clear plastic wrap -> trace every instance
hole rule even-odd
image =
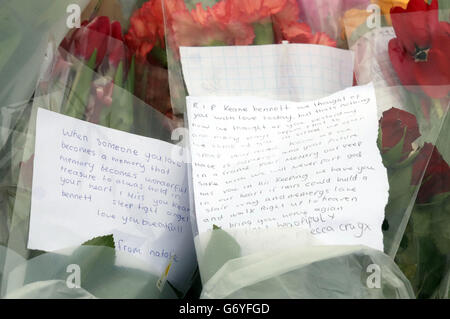
[[[367,27],[371,25],[356,14],[344,21],[350,49],[355,51],[356,58],[356,80],[361,84],[373,81],[377,87],[380,112],[394,106],[414,114],[418,121],[421,136],[416,142],[419,146],[436,145],[428,162],[422,186],[408,204],[404,203],[403,207],[409,206],[403,214],[393,211],[385,217],[389,220],[390,230],[385,231],[385,238],[392,238],[387,253],[392,256],[413,285],[416,296],[420,298],[445,297],[442,288],[446,286],[446,270],[450,249],[448,245],[448,234],[444,228],[448,228],[448,200],[447,195],[449,184],[446,169],[450,160],[448,149],[449,107],[448,92],[450,87],[447,73],[448,67],[438,66],[439,58],[433,54],[447,51],[444,44],[449,42],[443,33],[450,20],[450,14],[447,1],[437,1],[432,4],[421,8],[415,12],[407,6],[406,2],[391,12],[383,12],[377,17],[377,12],[372,13],[371,22],[377,18],[379,23],[373,30]],[[421,62],[418,56],[421,50],[417,49],[415,61],[404,57],[411,52],[401,48],[408,40],[405,29],[414,30],[427,18],[426,33],[417,36],[417,42],[431,53]],[[437,168],[441,172],[439,177],[432,174]],[[421,3],[412,1],[411,8]],[[433,74],[423,75],[428,70],[433,70]],[[414,70],[408,75],[408,69]]]
[[[204,298],[448,298],[450,290],[450,189],[449,106],[450,2],[443,0],[313,0],[195,0],[33,1],[18,0],[0,3],[1,45],[0,70],[0,298],[181,298],[187,295]],[[197,71],[203,78],[199,85],[207,95],[258,96],[290,103],[327,97],[352,85],[345,59],[353,58],[353,86],[374,85],[379,123],[378,149],[388,176],[389,194],[382,227],[384,250],[379,250],[360,245],[324,244],[304,228],[290,227],[255,229],[212,225],[207,231],[199,231],[192,168],[188,170],[190,208],[183,214],[174,215],[174,223],[189,220],[196,254],[188,270],[181,274],[169,271],[172,261],[165,265],[151,265],[117,250],[109,237],[90,240],[81,245],[49,252],[28,249],[35,146],[37,109],[41,108],[113,129],[184,146],[189,152],[187,98],[192,95],[182,60],[181,47],[215,47],[220,54],[209,56],[207,75]],[[81,7],[83,24],[80,29],[71,30],[66,26],[67,8],[71,3]],[[221,75],[234,82],[233,95],[221,90]],[[251,56],[251,49],[265,46],[274,48],[267,55]],[[322,70],[307,86],[297,79],[316,70]],[[306,56],[289,55],[287,47],[302,47],[309,52]],[[324,46],[340,51],[321,56]],[[231,56],[224,53],[230,48],[246,54]],[[274,169],[282,169],[282,163],[275,162]],[[265,89],[268,81],[276,90]],[[375,204],[367,200],[365,209]],[[330,83],[326,90],[315,90]],[[156,239],[163,243],[167,236]],[[62,227],[58,232],[71,231]],[[274,208],[274,214],[283,212]]]
[[[171,143],[171,130],[177,127],[177,123],[134,95],[136,82],[140,81],[135,71],[135,59],[123,43],[121,25],[118,21],[120,14],[115,8],[109,12],[111,19],[107,16],[108,8],[98,8],[96,1],[79,1],[62,1],[48,6],[46,1],[36,1],[31,7],[27,1],[1,3],[1,13],[11,17],[11,21],[2,19],[11,28],[23,26],[13,32],[3,32],[6,41],[12,41],[15,45],[7,45],[12,49],[11,54],[1,56],[0,78],[3,83],[1,113],[2,142],[0,154],[1,180],[0,214],[1,218],[0,241],[1,296],[7,298],[180,298],[188,291],[194,279],[195,269],[190,265],[185,272],[179,272],[174,285],[166,267],[150,265],[137,258],[113,248],[115,243],[108,239],[86,242],[81,246],[50,252],[28,249],[34,161],[37,111],[41,108],[99,125],[122,131]],[[66,9],[69,4],[79,5],[89,22],[84,22],[79,29],[69,31],[66,25],[67,14]],[[79,267],[81,288],[75,289],[69,282],[71,264]],[[133,6],[128,3],[124,12],[132,13]],[[110,33],[102,31],[106,25]],[[183,255],[178,251],[172,253]]]
[[[380,126],[380,134],[388,133],[394,120],[407,124],[410,118],[417,123],[409,127],[418,133],[412,133],[406,127],[406,137],[400,139],[407,153],[402,155],[400,145],[393,151],[388,138],[381,139],[379,147],[389,174],[390,198],[385,211],[385,220],[383,224],[384,252],[356,247],[322,247],[299,231],[242,231],[218,228],[204,233],[198,231],[195,212],[192,217],[197,254],[203,285],[202,297],[207,298],[290,298],[326,298],[330,297],[357,298],[428,298],[434,296],[444,297],[448,282],[446,272],[448,265],[448,231],[436,227],[448,229],[447,208],[449,181],[444,176],[432,195],[428,191],[430,180],[441,179],[434,173],[437,162],[447,175],[448,161],[448,98],[435,99],[432,92],[448,90],[449,83],[444,65],[440,71],[444,75],[434,74],[435,80],[422,85],[400,82],[399,68],[392,67],[389,42],[392,38],[406,36],[391,26],[391,20],[413,21],[409,12],[396,13],[399,19],[389,13],[392,7],[407,7],[407,1],[338,1],[327,7],[320,4],[309,6],[301,1],[301,14],[295,22],[311,24],[310,34],[319,33],[324,41],[315,42],[307,37],[289,38],[282,24],[292,18],[283,15],[283,5],[262,13],[265,1],[244,9],[230,21],[223,18],[233,14],[233,1],[181,1],[164,0],[169,76],[172,104],[176,112],[181,113],[186,108],[185,99],[189,94],[183,73],[179,50],[180,46],[228,46],[276,44],[286,40],[290,43],[312,43],[347,48],[355,53],[354,85],[362,85],[372,82],[375,88]],[[424,213],[436,216],[436,223],[427,224],[427,234],[435,228],[440,239],[422,238],[430,247],[419,248],[432,255],[411,257],[417,253],[417,233],[411,234],[412,224],[420,209],[431,210]],[[372,262],[382,267],[383,285],[386,289],[372,291],[360,279],[367,266],[361,260]],[[447,17],[445,3],[438,8],[426,6],[432,13],[417,12],[411,15],[429,15]],[[235,37],[232,31],[237,19],[247,36]],[[327,271],[327,266],[341,263],[352,266],[341,271]],[[340,279],[346,271],[356,276],[344,285]],[[434,269],[426,263],[438,257],[440,269]],[[244,95],[267,96],[267,92],[245,91]],[[264,61],[253,61],[252,67],[263,68]],[[258,22],[266,25],[265,33],[261,33]],[[291,242],[295,243],[294,249],[286,248]],[[266,252],[267,247],[276,252],[271,254]],[[314,283],[308,276],[312,271],[313,275]],[[288,0],[287,7],[294,4]],[[394,113],[399,117],[392,119]]]

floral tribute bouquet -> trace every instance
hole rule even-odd
[[[10,109],[21,115],[2,119],[2,126],[9,127],[6,143],[1,145],[1,180],[0,296],[12,298],[178,298],[185,294],[169,284],[157,287],[159,277],[143,268],[139,261],[129,257],[130,264],[123,266],[116,263],[117,253],[112,235],[94,238],[73,249],[51,252],[27,249],[30,217],[37,107],[43,108],[78,119],[134,134],[170,141],[170,132],[174,122],[136,96],[136,84],[141,82],[137,72],[136,57],[127,46],[124,37],[126,31],[123,26],[128,24],[124,7],[117,1],[80,1],[62,1],[52,6],[41,3],[33,9],[37,12],[49,8],[45,15],[29,16],[28,3],[21,1],[0,5],[2,14],[15,16],[17,20],[28,19],[26,26],[40,23],[39,28],[18,32],[19,27],[11,31],[15,35],[4,46],[17,50],[6,57],[2,55],[2,81],[7,77],[8,70],[4,68],[11,64],[26,64],[30,53],[36,54],[31,67],[25,68],[29,73],[22,74],[21,79],[34,79],[32,85],[22,87],[17,84],[17,91],[28,88],[20,97],[14,96],[10,100],[21,102],[1,107],[2,117]],[[82,9],[80,28],[66,28],[66,7],[75,3]],[[65,284],[68,273],[67,265],[78,265],[82,270],[80,280],[82,289],[73,289]],[[38,47],[23,48],[27,43]],[[4,57],[15,61],[3,61]],[[32,43],[35,38],[39,39],[38,43]]]
[[[390,174],[390,200],[386,210],[386,218],[384,226],[385,236],[393,238],[392,227],[397,230],[397,238],[389,253],[395,260],[412,284],[417,298],[437,298],[448,297],[448,261],[450,251],[448,230],[449,222],[448,197],[450,189],[449,170],[450,155],[448,145],[449,124],[447,115],[450,99],[450,70],[446,56],[450,51],[450,13],[447,1],[428,1],[412,0],[407,1],[385,1],[382,10],[381,29],[390,36],[375,35],[369,45],[368,57],[373,65],[369,68],[382,75],[382,81],[377,81],[380,94],[388,94],[395,97],[380,105],[382,109],[392,108],[384,112],[380,124],[382,140],[380,147]],[[350,15],[347,11],[346,36],[354,42],[368,34],[367,25],[361,17],[356,18],[361,11],[356,10]],[[408,206],[410,211],[401,220],[399,211]],[[416,199],[414,205],[407,199],[412,193]],[[362,75],[359,79],[364,83],[369,77]],[[405,185],[411,185],[409,191]]]
[[[153,63],[158,63],[169,68],[170,90],[173,114],[180,114],[184,111],[186,94],[181,73],[179,46],[208,46],[276,44],[286,40],[292,43],[310,43],[336,47],[337,42],[324,32],[314,32],[308,24],[298,21],[300,16],[300,6],[296,0],[263,1],[244,1],[232,0],[199,2],[178,0],[171,1],[151,0],[144,3],[142,7],[134,13],[130,20],[130,28],[125,38],[129,46],[136,55],[138,60],[147,60]]]
[[[450,13],[448,5],[445,1],[433,1],[429,3],[411,0],[405,8],[396,7],[391,10],[392,23],[397,37],[389,41],[388,48],[391,63],[398,76],[400,82],[405,88],[421,124],[421,133],[433,135],[437,131],[441,120],[443,123],[441,132],[435,145],[428,143],[426,138],[417,160],[428,157],[429,159],[413,211],[404,236],[400,245],[401,249],[397,255],[397,261],[411,281],[418,297],[427,298],[449,296],[449,272],[450,240],[449,231],[450,219],[449,200],[450,188],[449,149],[448,144],[449,124],[447,115],[450,99],[450,75],[449,60],[445,57],[450,51]],[[416,168],[422,164],[416,164]]]
[[[159,277],[142,270],[116,265],[116,253],[112,236],[94,238],[71,250],[50,253],[27,249],[32,182],[36,113],[39,106],[82,120],[123,131],[168,141],[172,130],[184,124],[187,90],[182,71],[180,46],[244,46],[288,43],[302,43],[351,50],[355,53],[354,86],[373,82],[377,96],[379,123],[378,147],[388,174],[389,196],[383,224],[384,252],[357,246],[308,246],[308,237],[290,233],[286,230],[251,234],[255,244],[281,237],[279,250],[248,254],[228,230],[214,226],[204,243],[196,242],[200,276],[192,278],[191,297],[224,298],[448,298],[450,290],[450,156],[448,107],[450,98],[450,2],[443,0],[243,0],[90,0],[34,1],[18,0],[0,5],[0,24],[5,31],[0,34],[3,50],[0,56],[0,198],[0,297],[22,298],[64,297],[77,298],[181,298],[187,291],[179,291],[169,283],[158,289]],[[70,30],[61,24],[60,17],[73,2],[82,8],[80,28]],[[79,264],[82,269],[82,289],[69,289],[65,281],[68,264]],[[381,273],[381,288],[374,289],[367,286],[368,265],[379,265]],[[191,209],[191,220],[195,221],[195,210]]]
[[[442,1],[407,0],[325,1],[239,1],[175,1],[165,0],[164,5],[166,31],[164,40],[156,27],[142,32],[143,38],[135,44],[138,51],[152,52],[155,46],[166,47],[173,110],[183,112],[186,90],[182,75],[179,51],[179,46],[220,46],[274,44],[284,41],[332,46],[356,51],[354,85],[361,85],[373,81],[379,98],[378,105],[380,117],[378,146],[388,173],[390,190],[383,226],[385,253],[382,257],[371,252],[354,251],[305,262],[313,253],[307,249],[277,258],[266,254],[248,256],[226,229],[214,228],[206,245],[198,244],[197,252],[203,284],[202,296],[207,298],[228,297],[311,297],[336,296],[329,291],[334,289],[314,290],[308,274],[321,277],[331,265],[341,265],[351,261],[358,265],[347,271],[362,272],[367,260],[384,265],[382,271],[390,274],[383,279],[387,289],[376,295],[358,286],[358,281],[347,289],[360,292],[348,295],[343,287],[341,296],[387,298],[398,297],[439,298],[448,297],[449,290],[448,199],[450,183],[448,178],[450,157],[447,139],[449,130],[448,113],[450,78],[448,73],[449,35],[449,12]],[[380,22],[375,28],[388,29],[392,36],[386,39],[379,36],[367,44],[372,51],[362,59],[353,45],[367,33],[375,32],[368,22],[375,14]],[[343,282],[331,275],[325,281],[337,289]],[[392,280],[403,280],[405,291],[395,290]],[[376,61],[378,69],[370,74],[363,74],[367,62],[371,71]],[[320,276],[313,266],[322,265]],[[282,270],[286,261],[292,268]],[[308,292],[297,286],[309,287]]]

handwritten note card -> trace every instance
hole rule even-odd
[[[132,255],[147,262],[154,267],[156,272],[162,273],[172,257],[174,261],[168,279],[180,284],[195,266],[195,255],[190,222],[189,195],[187,184],[186,164],[173,159],[171,155],[179,147],[165,142],[119,131],[72,118],[40,108],[37,115],[31,214],[28,248],[50,251],[78,245],[94,237],[114,233],[116,249]]]
[[[187,97],[193,172],[193,182],[198,228],[200,233],[207,231],[215,224],[226,229],[262,229],[274,227],[283,228],[297,227],[309,230],[315,236],[326,244],[362,244],[382,250],[383,246],[381,226],[384,218],[384,209],[388,199],[388,186],[387,174],[377,147],[378,123],[374,89],[372,85],[350,88],[325,98],[309,102],[296,103],[251,97],[226,98],[222,97]]]
[[[190,96],[209,96],[213,95],[222,96],[258,96],[295,101],[305,101],[320,98],[334,93],[352,85],[353,81],[353,52],[320,45],[300,44],[280,44],[276,45],[238,46],[210,47],[181,47],[180,52],[184,79]]]

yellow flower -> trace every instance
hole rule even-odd
[[[364,9],[358,9],[354,8],[346,11],[341,19],[341,35],[340,35],[342,39],[349,38],[354,31],[361,25],[366,22],[366,19],[372,14]],[[390,14],[391,8],[398,6],[403,7],[401,8],[406,9],[409,0],[371,0],[371,3],[376,4],[380,7],[381,14],[385,16],[386,21],[388,25],[392,25]]]
[[[350,38],[351,34],[361,25],[366,22],[367,17],[371,14],[365,10],[355,9],[350,9],[345,12],[341,20],[342,29],[341,34],[341,39]]]
[[[391,8],[396,7],[401,7],[405,10],[409,1],[410,0],[371,0],[372,3],[376,4],[380,7],[381,11],[381,12],[385,17],[386,20],[389,25],[392,25],[391,17],[390,16],[390,12]]]

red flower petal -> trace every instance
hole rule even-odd
[[[428,62],[417,62],[414,66],[414,74],[422,90],[429,96],[437,99],[446,97],[450,91],[450,76],[448,71],[450,68],[450,60],[442,51],[431,49],[428,58]]]
[[[315,44],[323,45],[332,47],[336,47],[337,45],[336,41],[326,34],[327,33],[322,32],[319,32],[315,33],[310,43]]]
[[[406,9],[399,7],[392,8],[390,12],[393,26],[396,34],[401,44],[410,54],[415,54],[416,46],[420,48],[428,48],[431,42],[431,36],[438,28],[439,23],[438,16],[438,5],[436,0],[432,1],[431,5],[427,4],[424,0],[410,0]]]
[[[382,147],[383,151],[387,151],[395,146],[404,138],[404,142],[402,152],[404,158],[406,158],[412,150],[412,144],[417,138],[421,136],[416,118],[413,114],[396,108],[391,108],[383,113],[383,116],[380,121],[380,125],[382,132]]]
[[[414,86],[412,87],[406,87],[409,89],[418,90],[417,86],[417,82],[414,73],[414,69],[415,63],[413,58],[403,48],[398,38],[394,38],[389,41],[388,48],[391,63],[394,69],[399,77],[401,83],[405,86]]]
[[[450,27],[449,23],[441,23],[442,28],[433,34],[433,39],[431,48],[428,54],[428,58],[426,62],[416,62],[414,70],[417,81],[422,87],[423,91],[432,98],[445,98],[450,92],[450,61],[449,57],[450,51],[450,34],[446,33],[446,28]]]
[[[287,25],[286,25],[281,29],[282,33],[284,39],[287,40],[292,43],[310,43],[313,37],[311,30],[311,28],[305,23],[294,22]]]
[[[122,33],[121,25],[120,22],[116,21],[114,21],[111,25],[111,35],[112,37],[121,41],[123,40]]]
[[[86,60],[90,58],[95,49],[97,49],[96,65],[99,65],[103,60],[105,56],[107,49],[108,41],[108,37],[110,33],[110,19],[106,16],[99,16],[94,19],[86,26],[87,30],[85,30],[87,39],[84,37],[79,40],[82,42],[80,47],[83,48],[81,54]]]

